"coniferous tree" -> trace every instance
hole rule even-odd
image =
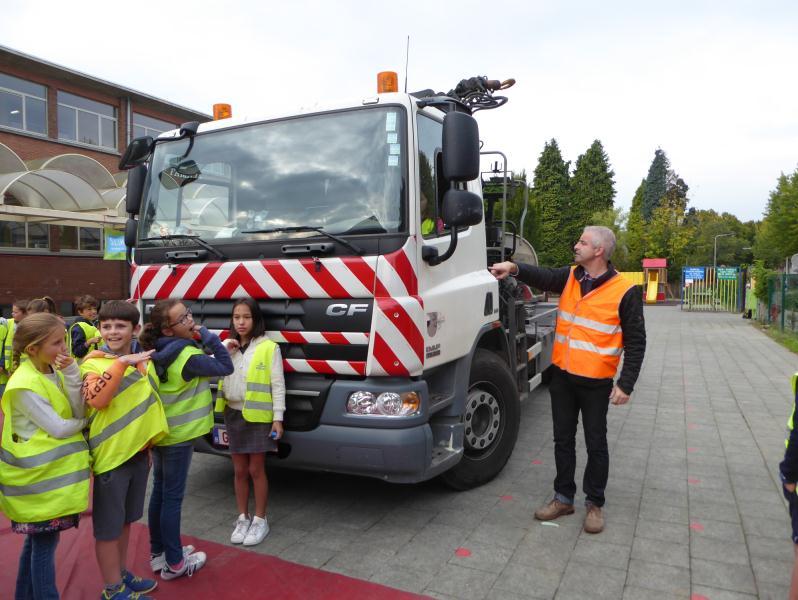
[[[653,160],[650,166],[646,180],[646,184],[642,207],[642,214],[645,222],[649,222],[653,215],[655,209],[659,207],[662,199],[667,192],[668,180],[669,162],[664,151],[660,149],[657,149]]]
[[[631,270],[640,270],[642,258],[644,257],[646,248],[645,239],[645,228],[646,226],[642,210],[646,187],[646,181],[644,178],[638,187],[633,198],[627,221],[627,237],[626,235],[628,258],[628,262]]]
[[[534,172],[534,200],[540,208],[541,221],[538,253],[542,265],[563,266],[571,263],[573,256],[572,246],[576,240],[571,239],[573,227],[571,208],[569,182],[569,163],[564,161],[556,140],[552,140],[546,143]]]
[[[575,169],[571,181],[571,187],[574,211],[574,217],[578,219],[576,225],[580,232],[583,227],[591,224],[590,220],[595,213],[604,213],[613,208],[615,193],[613,176],[614,172],[610,167],[609,160],[599,140],[594,140],[589,149],[577,158]]]

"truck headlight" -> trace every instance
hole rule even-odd
[[[408,417],[418,415],[420,411],[420,398],[416,392],[406,392],[402,393],[388,392],[377,394],[367,391],[356,391],[350,395],[346,407],[347,413],[351,414],[396,417]]]

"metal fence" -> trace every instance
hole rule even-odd
[[[743,299],[741,280],[741,275],[739,267],[682,267],[681,296],[681,309],[692,311],[710,311],[741,312]]]
[[[798,275],[792,274],[780,274],[768,277],[767,296],[767,312],[764,321],[781,329],[794,332],[798,331]]]

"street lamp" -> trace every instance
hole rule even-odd
[[[718,238],[728,236],[734,236],[734,233],[726,233],[722,234],[714,235],[714,240],[713,263],[713,268],[717,269],[717,242]]]

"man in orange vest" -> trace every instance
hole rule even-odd
[[[556,475],[553,500],[535,512],[535,519],[546,521],[574,513],[576,451],[575,446],[578,421],[581,412],[588,458],[583,480],[583,490],[586,496],[586,512],[584,531],[597,534],[604,529],[603,505],[609,467],[607,436],[607,413],[609,404],[622,405],[628,402],[643,361],[646,340],[642,299],[639,289],[615,270],[610,261],[616,243],[614,233],[607,227],[591,226],[585,228],[574,248],[574,266],[555,269],[508,262],[494,264],[489,270],[499,279],[513,276],[535,288],[560,294],[553,352],[550,390],[555,448]],[[613,381],[623,354],[624,362],[620,377]]]

